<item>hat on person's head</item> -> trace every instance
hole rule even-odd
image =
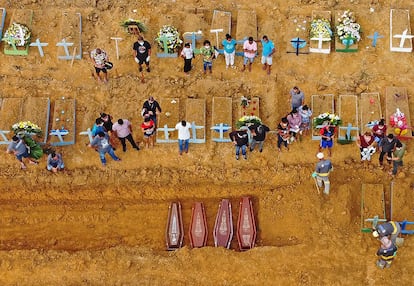
[[[317,153],[316,157],[319,159],[323,159],[324,158],[324,154],[322,152],[318,152],[320,153]]]

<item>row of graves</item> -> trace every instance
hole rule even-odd
[[[251,249],[255,246],[257,231],[256,221],[251,198],[247,196],[240,198],[239,207],[239,212],[237,220],[237,224],[236,235],[240,252]],[[230,199],[222,199],[219,204],[212,233],[215,247],[222,247],[230,249],[234,233],[233,217],[232,212],[232,205]],[[181,202],[172,202],[169,207],[165,235],[167,250],[175,250],[183,247],[184,235],[184,226],[181,206]],[[192,207],[191,216],[188,233],[189,242],[192,248],[199,248],[207,246],[208,232],[207,218],[205,208],[203,202],[195,202]]]

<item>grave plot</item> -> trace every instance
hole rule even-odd
[[[70,12],[66,11],[62,13],[62,18],[59,35],[58,42],[56,45],[58,47],[57,51],[57,55],[58,59],[63,60],[70,60],[75,59],[80,60],[82,57],[82,47],[81,43],[82,31],[82,18],[80,13]]]
[[[339,111],[339,115],[342,121],[342,126],[339,126],[338,131],[338,139],[341,140],[351,141],[349,140],[355,141],[359,135],[358,120],[358,101],[356,95],[339,95],[339,102],[338,107]]]
[[[2,39],[4,26],[5,23],[6,13],[7,15],[6,10],[5,8],[0,8],[0,39]]]
[[[241,104],[239,106],[239,113],[240,117],[247,116],[255,116],[260,117],[260,98],[256,97],[254,97],[249,100],[248,101],[247,105]]]
[[[311,100],[311,107],[313,115],[313,117],[315,117],[319,115],[327,112],[332,113],[334,113],[334,97],[331,93],[327,95],[312,95]],[[322,138],[319,134],[319,129],[324,126],[321,125],[315,126],[314,125],[312,121],[312,140],[319,140]]]
[[[399,52],[412,52],[413,48],[412,39],[414,37],[411,33],[410,20],[410,15],[409,10],[397,9],[390,9],[390,51]]]
[[[289,18],[288,26],[287,24],[286,39],[288,40],[287,47],[287,53],[292,53],[297,55],[304,54],[309,54],[309,46],[307,42],[308,37],[310,32],[306,28],[310,19],[310,17],[306,15],[300,14],[300,11],[294,11]]]
[[[384,194],[384,189],[382,184],[362,184],[361,189],[361,232],[372,232],[372,226],[378,222],[386,221],[385,203]]]
[[[231,34],[231,12],[220,11],[218,10],[214,10],[213,12],[213,16],[210,31],[211,33],[215,34],[216,41],[214,43],[212,40],[212,45],[215,45],[218,49],[219,45],[219,39],[223,39],[225,38],[225,34]]]
[[[5,33],[4,37],[9,39],[10,39],[10,44],[4,43],[4,54],[9,55],[28,55],[30,42],[28,38],[24,43],[19,40],[14,39],[10,34],[6,37]],[[10,27],[15,23],[25,25],[30,31],[32,28],[33,11],[26,9],[16,9],[13,13],[10,22]],[[20,32],[21,27],[16,29],[12,34]],[[5,9],[3,15],[5,18]]]
[[[238,10],[237,20],[236,33],[236,37],[235,39],[241,44],[251,36],[255,41],[259,40],[258,36],[258,32],[257,19],[256,12],[253,10]]]
[[[158,122],[156,142],[159,143],[169,143],[178,142],[177,137],[178,133],[175,128],[176,124],[181,121],[179,113],[179,99],[168,98],[166,99],[161,99],[159,103],[163,111],[163,112],[156,117]]]
[[[361,132],[367,129],[371,129],[375,124],[375,122],[380,120],[382,117],[382,111],[381,106],[380,97],[379,93],[362,93],[359,101],[360,113],[360,124]]]
[[[2,98],[0,101],[0,144],[8,144],[14,134],[11,130],[12,125],[20,121],[21,121],[22,110],[23,106],[23,102],[24,102],[22,98]]]
[[[211,137],[214,142],[231,142],[230,138],[228,136],[228,132],[232,127],[232,99],[227,97],[213,97],[212,118],[212,128],[211,126],[212,133]]]
[[[401,138],[412,138],[412,126],[410,116],[408,97],[407,90],[405,87],[387,87],[386,90],[385,104],[386,110],[386,122],[390,132],[395,132],[393,133]],[[393,120],[394,116],[399,110],[402,114],[403,112],[404,118],[395,117],[398,120]]]
[[[318,53],[329,54],[331,51],[331,42],[333,34],[332,29],[331,23],[332,19],[331,12],[329,11],[312,11],[312,18],[310,32],[310,43],[309,52],[314,53]]]
[[[75,99],[69,99],[63,98],[55,101],[54,108],[52,128],[50,134],[51,138],[49,143],[54,146],[58,146],[71,145],[75,143],[76,127],[76,121],[75,123],[76,115],[76,106]]]
[[[190,141],[192,143],[205,143],[206,139],[206,110],[205,99],[192,99],[190,98],[186,100],[186,121],[192,124],[192,133]]]
[[[347,11],[337,11],[335,15],[335,20],[334,22],[336,35],[335,38],[335,48],[336,52],[357,52],[358,50],[358,41],[356,38],[349,35],[344,37],[343,39],[340,39],[338,32],[339,19],[341,19],[341,16]],[[346,25],[346,29],[348,29],[350,25]],[[356,13],[352,12],[355,17]],[[355,24],[357,24],[358,23],[356,19]]]
[[[50,106],[50,102],[49,98],[39,97],[29,97],[24,100],[22,111],[21,120],[26,121],[30,121],[38,125],[42,130],[42,140],[40,143],[46,144],[49,127]]]
[[[413,209],[411,204],[407,204],[407,202],[412,202],[414,198],[414,192],[406,192],[407,188],[406,183],[401,182],[397,180],[391,181],[391,210],[390,214],[391,216],[390,220],[401,221],[406,220],[410,221],[414,221],[414,216]]]
[[[95,123],[95,121],[98,116],[98,114],[96,113],[86,111],[86,114],[82,114],[81,116],[77,115],[81,132],[80,131],[79,135],[83,135],[88,137],[89,144],[91,141],[92,143],[93,138],[91,130],[92,130],[93,126]]]
[[[190,42],[195,54],[199,54],[200,52],[199,48],[197,48],[197,42],[201,46],[200,41],[203,36],[202,30],[201,32],[201,27],[203,27],[205,23],[205,15],[208,9],[202,8],[185,8],[186,14],[186,23],[184,32],[182,36],[185,42]]]

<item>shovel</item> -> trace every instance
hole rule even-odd
[[[318,185],[317,180],[315,177],[311,177],[314,179],[315,185],[319,196],[320,193],[320,190]]]

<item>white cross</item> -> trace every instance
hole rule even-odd
[[[48,43],[41,43],[38,37],[35,42],[30,43],[30,46],[37,46],[41,57],[44,57],[44,53],[42,47],[44,46],[48,46]]]
[[[219,45],[218,34],[219,32],[223,32],[223,29],[211,29],[210,31],[211,33],[215,33],[216,35],[216,46],[218,49]]]
[[[68,47],[73,46],[73,43],[66,43],[66,40],[64,39],[62,39],[62,42],[57,43],[56,46],[62,46],[64,49],[66,56],[70,56],[69,50]]]
[[[398,47],[403,48],[405,40],[407,39],[411,39],[414,38],[414,36],[412,35],[407,35],[408,29],[405,29],[401,35],[395,35],[392,37],[397,38],[401,38],[400,41],[400,46]]]
[[[318,41],[318,49],[322,49],[323,40],[324,41],[331,41],[331,38],[324,38],[322,34],[323,33],[319,33],[319,37],[315,38],[311,38],[310,40],[313,40]]]
[[[121,41],[122,39],[123,38],[115,37],[111,37],[112,40],[115,40],[116,50],[117,61],[118,59],[119,61],[119,54],[118,41]]]

